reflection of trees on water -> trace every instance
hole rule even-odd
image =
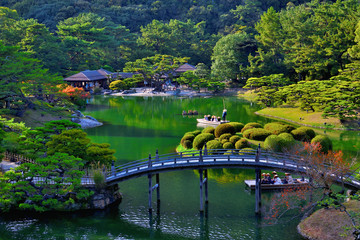
[[[249,179],[254,179],[255,175],[254,171],[250,170],[241,169],[233,168],[224,168],[222,169],[208,169],[208,178],[214,180],[219,183],[231,183],[244,182],[244,180]],[[195,173],[198,177],[200,173],[196,170],[194,170]]]
[[[110,109],[106,109],[100,113],[96,111],[90,114],[97,115],[99,118],[108,122],[117,123],[144,128],[171,129],[176,127],[178,119],[182,118],[181,111],[195,110],[199,112],[199,117],[205,114],[216,115],[221,116],[223,108],[223,97],[195,98],[158,97],[111,97],[95,96],[91,101],[91,110],[97,109],[93,105],[106,106],[110,106]],[[250,106],[248,102],[231,97],[225,98],[225,106],[228,110],[228,118],[231,120],[245,123],[253,121],[258,121],[262,118],[251,113],[257,110]],[[195,124],[193,129],[188,129],[188,131],[195,130]],[[265,118],[259,121],[268,121]]]

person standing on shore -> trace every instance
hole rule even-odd
[[[222,115],[222,120],[225,121],[226,119],[227,111],[228,110],[224,109]]]

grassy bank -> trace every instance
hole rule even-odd
[[[335,240],[342,239],[347,240],[354,239],[352,232],[351,223],[349,217],[343,212],[339,210],[331,209],[320,209],[304,220],[298,225],[298,229],[301,234],[305,237],[312,239]],[[349,212],[360,213],[360,201],[354,200],[348,202],[344,204]]]
[[[44,123],[54,120],[59,120],[64,119],[71,120],[71,115],[68,111],[62,110],[64,111],[52,111],[47,109],[46,111],[39,109],[36,110],[28,109],[24,114],[22,117],[18,117],[10,115],[4,115],[4,117],[11,118],[15,118],[13,119],[17,122],[24,122],[27,127],[39,127],[44,125]]]
[[[296,124],[301,125],[318,128],[328,129],[345,130],[359,130],[359,124],[355,121],[340,122],[339,118],[332,117],[322,118],[322,112],[309,112],[303,111],[298,107],[282,106],[275,108],[270,107],[257,111],[256,114],[266,117],[276,119],[280,119],[284,121],[291,122]],[[238,96],[248,101],[256,102],[257,95],[254,90],[250,90],[245,92],[238,92]]]
[[[327,118],[325,119],[321,116],[323,112],[309,112],[303,111],[298,108],[288,107],[282,107],[280,108],[267,108],[257,111],[256,114],[262,115],[268,117],[285,120],[287,121],[296,123],[302,125],[307,125],[315,127],[326,128],[340,128],[345,129],[346,127],[341,123],[339,119],[335,118]]]

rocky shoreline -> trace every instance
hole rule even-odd
[[[96,127],[104,125],[96,119],[90,116],[82,114],[81,112],[77,110],[72,115],[71,121],[75,123],[76,123],[80,124],[82,129],[83,129],[91,128]]]

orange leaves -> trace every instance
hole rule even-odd
[[[90,98],[90,93],[86,92],[85,92],[83,88],[73,87],[69,85],[69,86],[66,87],[60,90],[60,92],[65,94],[69,97],[78,98],[83,99]]]

